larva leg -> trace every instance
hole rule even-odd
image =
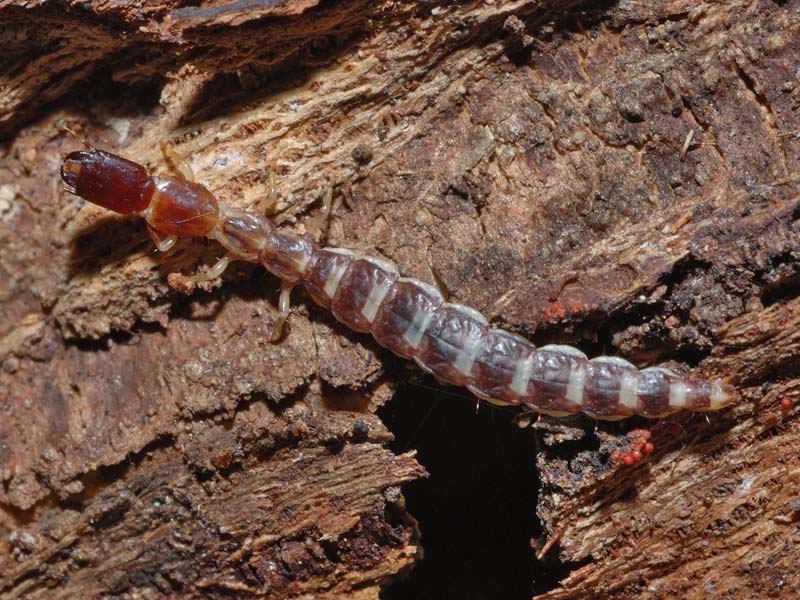
[[[553,533],[552,535],[549,535],[545,543],[541,549],[537,552],[536,556],[537,560],[541,561],[547,554],[550,550],[560,539],[564,531],[563,527],[558,527]]]
[[[549,302],[553,302],[557,301],[565,287],[572,283],[579,281],[579,275],[576,273],[571,273],[560,278],[554,285],[547,298]]]
[[[450,292],[435,266],[429,263],[429,268],[435,284],[445,301],[449,301],[450,297]]]
[[[213,267],[207,271],[202,273],[198,273],[188,278],[189,282],[196,283],[212,280],[220,276],[227,268],[230,262],[230,257],[226,255],[218,260]]]
[[[527,428],[533,425],[534,426],[540,422],[542,417],[542,414],[528,408],[524,408],[517,413],[512,417],[512,422],[521,429]]]
[[[271,342],[276,343],[282,338],[285,323],[290,313],[290,296],[293,286],[284,282],[282,285],[279,301],[279,315],[274,324],[271,337]]]
[[[173,235],[169,235],[163,237],[157,232],[149,226],[147,226],[148,232],[157,249],[163,253],[167,252],[174,246],[177,241],[177,236]]]
[[[322,208],[319,214],[310,219],[307,226],[307,230],[310,235],[315,238],[318,238],[318,233],[320,233],[324,223],[329,222],[333,209],[333,202],[335,183],[332,183],[323,199]]]
[[[275,209],[277,202],[277,180],[275,170],[275,162],[274,160],[270,167],[268,177],[268,183],[269,191],[266,197],[262,199],[259,205],[260,211],[268,217],[272,217],[275,213]]]
[[[191,168],[185,158],[180,155],[167,145],[166,141],[160,140],[160,146],[163,154],[172,167],[185,179],[191,182],[195,182],[195,176]]]

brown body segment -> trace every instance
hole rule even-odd
[[[633,365],[613,356],[589,360],[580,352],[567,346],[551,346],[537,349],[529,342],[508,332],[490,328],[484,317],[469,307],[445,303],[437,289],[416,280],[399,277],[395,266],[373,257],[357,257],[346,249],[320,247],[307,237],[278,230],[262,214],[219,205],[207,188],[178,177],[150,177],[141,165],[99,150],[72,153],[66,157],[60,171],[69,191],[97,204],[121,213],[140,212],[154,229],[167,234],[215,238],[236,259],[259,263],[290,286],[301,282],[312,298],[323,307],[331,308],[336,318],[357,331],[370,331],[379,343],[401,357],[413,359],[424,369],[444,381],[464,386],[480,397],[503,403],[522,404],[540,412],[557,415],[583,412],[598,418],[616,419],[635,414],[654,418],[680,410],[713,411],[732,402],[736,392],[726,383],[681,377],[662,369],[637,370]]]
[[[305,276],[308,265],[316,249],[316,244],[308,238],[289,232],[280,232],[271,225],[258,261],[269,271],[284,281],[293,284],[300,282]]]
[[[318,305],[329,309],[343,277],[355,259],[353,252],[330,248],[324,248],[314,253],[309,263],[303,283],[306,290]]]
[[[490,329],[487,333],[476,357],[474,381],[468,387],[472,392],[480,397],[509,404],[523,403],[527,397],[527,382],[523,391],[516,389],[524,373],[518,374],[521,369],[525,369],[532,359],[537,350],[530,342],[503,330]]]
[[[391,265],[380,260],[364,256],[353,261],[340,280],[333,298],[331,308],[334,315],[337,319],[356,331],[367,332],[371,329],[379,308],[398,276],[396,269]]]
[[[636,376],[636,370],[630,366],[616,361],[600,360],[589,360],[587,366],[586,383],[582,401],[583,411],[601,418],[606,418],[612,416],[629,416],[634,414],[634,408],[621,403],[621,386],[627,375]]]
[[[412,279],[398,278],[385,298],[378,310],[371,331],[377,342],[399,356],[409,359],[415,356],[419,348],[423,335],[436,311],[443,303],[443,299],[437,290],[431,286]]]
[[[711,404],[712,385],[707,381],[694,378],[688,378],[684,380],[687,386],[687,409],[694,411],[706,411],[711,409],[710,402]]]
[[[582,357],[557,351],[541,349],[535,354],[531,371],[531,379],[532,389],[529,393],[529,398],[535,398],[535,405],[543,410],[558,413],[572,413],[581,411],[582,393],[582,386],[580,386],[580,397],[576,396],[579,389],[573,374],[584,374],[585,382],[585,366],[587,361]],[[531,404],[531,400],[526,400],[526,404]]]
[[[639,384],[638,393],[639,397],[638,414],[651,418],[664,416],[675,411],[670,409],[670,391],[673,383],[679,383],[679,378],[659,369],[647,369],[639,373]]]
[[[247,261],[254,262],[258,261],[264,248],[267,237],[274,227],[263,214],[224,207],[221,211],[220,220],[215,233],[215,237],[229,252]]]
[[[154,229],[167,234],[200,237],[207,236],[213,231],[219,220],[219,211],[216,199],[204,186],[181,179],[153,177],[154,189],[150,203],[145,215],[148,221]]]
[[[423,335],[419,349],[414,355],[415,361],[425,370],[433,374],[438,378],[455,385],[466,386],[474,383],[475,359],[480,351],[482,342],[488,331],[488,325],[484,317],[472,309],[458,305],[445,303],[435,311],[427,329]]]

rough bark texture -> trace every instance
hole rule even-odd
[[[0,593],[10,597],[150,595],[372,598],[420,557],[419,532],[398,487],[425,474],[412,453],[395,455],[384,447],[391,435],[372,412],[392,395],[406,372],[369,339],[345,330],[299,295],[283,342],[268,343],[279,283],[255,267],[239,266],[189,298],[170,286],[167,273],[192,272],[219,254],[212,244],[183,241],[175,252],[155,254],[141,221],[117,218],[63,193],[57,172],[61,156],[78,144],[59,127],[66,124],[96,145],[165,171],[157,140],[167,139],[222,201],[252,208],[267,191],[271,165],[279,174],[278,220],[301,231],[332,183],[343,201],[326,233],[331,243],[390,258],[408,275],[442,284],[456,301],[481,309],[493,322],[542,342],[575,342],[591,353],[619,354],[642,366],[665,363],[678,371],[730,377],[743,394],[738,406],[708,417],[680,417],[653,424],[656,453],[639,467],[624,468],[610,458],[644,422],[541,421],[524,433],[541,437],[539,509],[546,560],[575,568],[540,598],[795,597],[799,589],[800,369],[800,197],[800,2],[671,0],[651,3],[532,0],[457,3],[379,2],[31,2],[0,2],[0,132],[3,136],[0,189]]]

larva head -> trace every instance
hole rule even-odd
[[[65,183],[68,191],[105,208],[122,214],[142,211],[148,206],[153,190],[152,182],[143,166],[113,154],[95,149],[84,151],[78,151],[68,154],[62,162],[61,176]]]

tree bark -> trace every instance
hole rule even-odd
[[[346,330],[299,293],[283,341],[268,343],[280,283],[255,266],[235,265],[220,280],[186,296],[173,273],[190,274],[213,263],[220,250],[212,244],[184,240],[169,254],[155,253],[141,220],[116,217],[64,193],[57,172],[62,154],[80,147],[65,125],[96,145],[166,172],[158,141],[164,140],[188,159],[197,177],[225,203],[253,209],[269,191],[271,169],[278,174],[277,222],[303,233],[332,185],[341,203],[325,231],[328,243],[392,259],[404,274],[444,286],[453,301],[477,308],[494,323],[542,343],[575,343],[591,354],[619,354],[641,366],[664,364],[680,372],[731,379],[743,396],[734,407],[716,414],[598,424],[584,418],[540,420],[524,432],[544,442],[536,458],[541,485],[535,514],[545,534],[534,543],[544,564],[570,570],[566,578],[537,598],[795,597],[800,589],[798,520],[800,359],[800,202],[797,179],[800,162],[800,2],[671,0],[657,3],[532,0],[457,3],[379,2],[57,3],[9,0],[0,4],[0,131],[3,141],[0,175],[0,592],[7,597],[210,596],[374,598],[421,557],[420,532],[399,487],[426,474],[412,452],[397,455],[385,447],[392,435],[374,414],[411,372],[366,337]],[[649,427],[657,451],[641,464],[627,468],[611,457],[634,442],[640,427]]]

